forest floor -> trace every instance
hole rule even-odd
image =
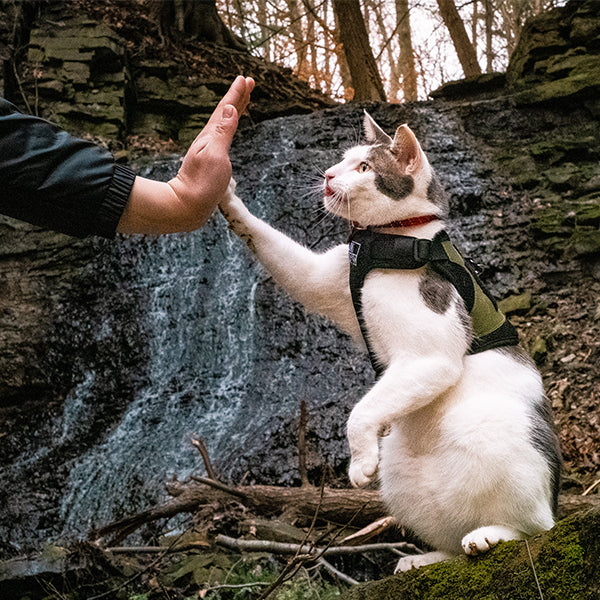
[[[563,484],[563,490],[581,494],[594,484],[600,485],[600,374],[600,282],[592,277],[583,277],[564,286],[553,287],[540,294],[540,302],[524,315],[510,315],[511,320],[519,329],[525,344],[536,359],[544,380],[546,392],[552,404],[555,421],[560,437],[565,469]],[[539,340],[544,340],[547,348],[539,347]]]

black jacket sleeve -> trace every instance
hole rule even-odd
[[[76,138],[45,120],[20,113],[12,104],[0,97],[0,213],[38,225],[79,237],[94,234],[109,237],[113,236],[133,186],[135,175],[130,169],[116,163],[108,151],[92,143]]]

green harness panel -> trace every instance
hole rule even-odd
[[[379,377],[384,369],[379,363],[369,343],[362,311],[362,288],[367,274],[374,269],[417,269],[427,265],[451,283],[460,295],[471,318],[474,336],[468,353],[473,354],[495,348],[517,345],[519,342],[516,330],[499,309],[496,303],[482,283],[469,262],[465,260],[452,243],[446,231],[441,231],[431,240],[377,233],[367,229],[353,231],[349,241],[350,277],[350,286],[354,307],[373,367]]]

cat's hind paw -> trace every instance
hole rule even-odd
[[[467,555],[474,556],[486,552],[502,541],[506,541],[518,539],[522,539],[522,534],[516,530],[501,526],[485,526],[472,531],[463,537],[461,544],[464,551]]]
[[[400,559],[396,567],[394,573],[403,572],[418,568],[452,558],[452,555],[446,552],[440,551],[434,551],[428,553],[407,556]]]

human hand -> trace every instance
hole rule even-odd
[[[232,170],[228,153],[238,122],[239,117],[247,107],[254,84],[252,79],[239,76],[234,82],[213,113],[207,124],[188,149],[178,173],[169,183],[184,207],[191,209],[191,218],[199,221],[199,226],[206,221],[224,194],[231,178]]]
[[[232,171],[228,152],[241,115],[248,105],[254,84],[254,79],[238,76],[219,103],[206,125],[188,149],[177,175],[166,184],[137,176],[128,202],[117,229],[120,233],[148,233],[159,234],[195,230],[205,223],[226,191]]]

